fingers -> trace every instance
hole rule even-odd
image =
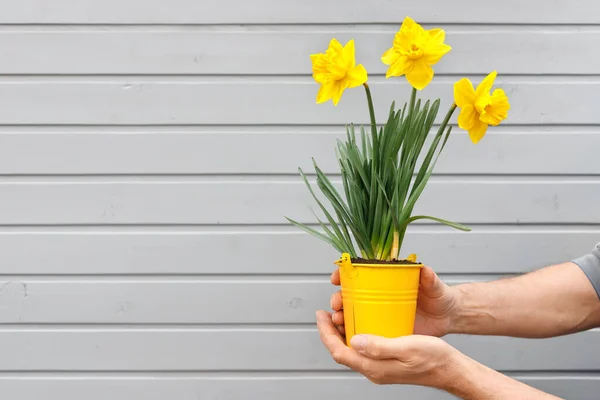
[[[339,291],[331,295],[330,304],[333,311],[338,311],[342,310],[343,306],[343,302],[341,292]]]
[[[340,285],[341,281],[340,282],[340,277],[339,268],[332,273],[330,279],[332,284],[335,285]]]
[[[331,297],[330,304],[331,302],[331,307],[334,312],[332,316],[332,319],[335,325],[344,325],[344,317],[342,309],[343,307],[341,292],[335,292]]]
[[[361,367],[363,361],[363,357],[345,345],[344,341],[340,333],[336,328],[329,314],[324,311],[319,311],[317,314],[317,324],[320,335],[320,339],[337,363],[345,365],[353,369],[358,371]]]
[[[390,359],[397,359],[403,352],[406,348],[405,344],[406,338],[402,337],[391,339],[378,336],[368,335],[356,335],[351,340],[351,346],[358,352],[370,358],[379,360]]]
[[[332,321],[333,319],[334,324],[339,325],[344,325],[344,316],[343,311],[337,311],[339,312],[334,312],[332,316]]]

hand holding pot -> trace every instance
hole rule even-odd
[[[413,335],[390,339],[376,336],[364,335],[357,335],[352,338],[351,343],[352,348],[348,347],[333,323],[329,314],[320,310],[317,314],[317,322],[321,339],[337,363],[342,364],[364,375],[371,381],[378,384],[410,384],[436,387],[442,389],[451,384],[455,373],[463,355],[441,339],[431,336]]]
[[[427,335],[440,337],[445,335],[450,331],[451,317],[457,302],[457,295],[451,288],[443,282],[431,268],[424,266],[421,271],[415,326],[415,334],[420,335]],[[332,295],[331,300],[331,306],[334,312],[332,316],[333,323],[338,326],[339,331],[344,335],[344,330],[343,301],[341,292],[339,291]],[[331,282],[335,285],[340,285],[340,281],[339,268],[331,274]]]

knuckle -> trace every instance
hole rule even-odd
[[[343,364],[343,354],[339,351],[335,351],[332,353],[332,357],[334,361],[338,364]]]
[[[365,360],[362,367],[363,373],[367,378],[370,381],[376,384],[383,384],[385,377],[385,372],[382,368],[378,368],[374,362],[370,360]]]
[[[332,319],[334,323],[334,324],[339,325],[340,325],[340,317],[339,312],[338,314],[337,312],[333,314]]]
[[[380,345],[376,342],[370,339],[367,343],[366,347],[367,353],[371,356],[375,358],[379,358],[382,354],[382,350]]]

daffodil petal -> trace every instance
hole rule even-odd
[[[346,66],[348,69],[354,67],[355,65],[355,47],[354,40],[350,40],[346,45],[343,50],[343,55],[346,62]]]
[[[468,104],[460,109],[460,113],[458,117],[458,124],[460,128],[467,131],[471,129],[476,123],[479,117],[476,112],[473,106]]]
[[[334,52],[338,53],[338,54],[343,52],[343,47],[341,43],[335,38],[332,38],[330,41],[328,51]]]
[[[337,81],[333,81],[322,85],[321,86],[317,94],[316,100],[318,104],[324,103],[325,102],[333,98],[337,90],[338,83]]]
[[[394,40],[393,45],[396,51],[408,53],[410,50],[410,45],[416,38],[419,32],[416,26],[416,22],[410,17],[406,17],[403,22],[399,30],[396,34]]]
[[[337,106],[345,89],[348,88],[348,82],[347,78],[337,82],[336,89],[333,98],[333,102],[334,106]]]
[[[441,45],[429,46],[425,50],[424,58],[428,65],[432,65],[436,64],[441,58],[451,50],[451,46],[444,44],[439,44]]]
[[[400,56],[400,54],[395,51],[394,48],[390,48],[382,55],[381,60],[384,64],[388,65],[392,65]]]
[[[410,35],[402,30],[399,30],[394,37],[392,48],[394,51],[400,54],[406,53],[410,51]]]
[[[426,32],[424,28],[410,17],[405,17],[405,19],[402,24],[407,23],[407,30],[411,32],[414,38],[415,37],[421,37],[426,35]]]
[[[491,125],[496,126],[500,124],[500,122],[507,118],[510,107],[508,100],[508,98],[502,89],[495,89],[491,97],[491,105],[487,107],[487,122]]]
[[[491,73],[487,75],[484,79],[477,87],[475,91],[477,97],[481,97],[487,94],[489,94],[494,83],[497,73],[496,71],[492,71]]]
[[[475,123],[468,131],[469,136],[471,140],[474,144],[476,144],[485,136],[488,126],[488,124],[480,121],[479,119],[475,119]]]
[[[408,59],[406,56],[399,56],[398,58],[388,69],[386,73],[386,78],[394,76],[401,76],[411,71],[413,67],[413,61]]]
[[[442,29],[438,28],[434,28],[427,31],[427,32],[429,39],[433,45],[440,45],[444,43],[445,39],[445,31]]]
[[[346,76],[348,83],[348,88],[353,88],[364,84],[368,79],[367,71],[362,64],[354,67],[349,70]]]
[[[470,80],[466,78],[463,78],[454,84],[454,100],[458,107],[465,107],[468,105],[473,105],[475,101],[475,92],[472,84]]]
[[[431,81],[433,79],[434,73],[433,69],[422,58],[413,61],[412,69],[407,73],[406,72],[406,77],[408,81],[415,89],[420,90],[424,89]]]
[[[313,77],[315,81],[322,84],[326,83],[329,79],[329,75],[328,66],[325,55],[323,54],[314,54],[310,56],[312,64]]]

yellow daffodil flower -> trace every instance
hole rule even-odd
[[[431,81],[434,75],[434,70],[430,67],[435,64],[446,54],[452,49],[449,45],[444,44],[445,36],[444,30],[435,28],[437,29],[426,30],[409,17],[405,17],[400,29],[396,34],[393,41],[393,47],[387,50],[381,58],[383,63],[390,66],[387,71],[386,78],[405,75],[407,80],[415,89],[420,90],[424,89]]]
[[[479,142],[485,134],[489,125],[495,126],[500,124],[501,121],[507,118],[510,107],[507,96],[502,89],[495,89],[490,95],[490,93],[498,72],[493,71],[474,89],[470,79],[464,78],[454,84],[454,97],[456,105],[461,109],[458,119],[458,124],[461,129],[467,130],[473,143]]]
[[[313,54],[310,56],[312,63],[313,77],[317,83],[322,84],[316,98],[317,103],[322,103],[331,99],[334,105],[338,104],[345,89],[352,88],[362,85],[368,80],[367,72],[363,65],[355,65],[355,48],[354,41],[350,40],[344,47],[335,38],[330,41],[329,46],[325,53]]]

